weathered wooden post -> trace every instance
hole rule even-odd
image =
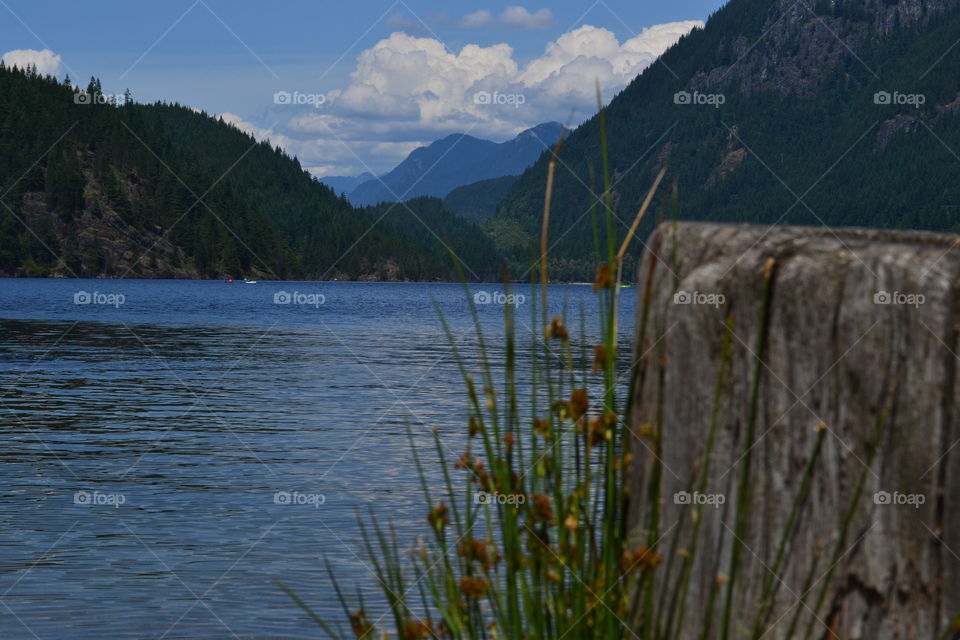
[[[706,624],[718,639],[727,621],[730,638],[754,637],[757,619],[763,620],[763,638],[936,639],[960,610],[960,422],[957,372],[960,322],[960,249],[957,236],[893,231],[666,223],[653,234],[639,272],[641,308],[647,285],[651,293],[646,326],[635,342],[640,375],[635,382],[629,526],[636,539],[646,540],[651,479],[658,469],[662,479],[658,550],[669,557],[673,536],[680,535],[670,572],[666,556],[656,575],[665,596],[658,604],[660,621],[677,629],[682,617],[683,638],[699,638]],[[732,321],[729,357],[720,388],[713,452],[706,456],[728,316]],[[690,566],[688,598],[681,607],[676,582],[685,562]],[[762,332],[765,270],[769,270],[771,285],[766,331]],[[697,511],[701,520],[697,545],[691,540]],[[805,470],[822,434],[820,449],[808,476]],[[753,384],[757,385],[755,420],[750,421]],[[782,561],[777,559],[782,539],[787,541]],[[701,489],[698,475],[706,469],[705,484]]]

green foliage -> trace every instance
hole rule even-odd
[[[485,340],[475,305],[470,304],[479,357],[466,359],[442,313],[441,319],[466,387],[466,451],[452,463],[436,430],[433,438],[442,481],[427,473],[411,430],[410,440],[425,502],[427,530],[407,556],[393,528],[381,525],[373,513],[357,518],[365,552],[389,608],[379,616],[367,610],[362,595],[349,602],[328,562],[327,570],[351,632],[320,616],[287,585],[279,584],[330,638],[470,639],[667,640],[696,636],[706,640],[741,637],[746,629],[754,640],[768,636],[786,616],[771,620],[778,576],[790,561],[810,564],[808,578],[784,637],[793,639],[805,620],[804,638],[815,637],[815,626],[841,557],[884,431],[895,393],[889,388],[877,418],[865,465],[846,506],[840,530],[812,608],[806,604],[821,557],[793,557],[792,546],[819,466],[827,428],[820,423],[770,563],[773,567],[760,585],[744,585],[740,576],[755,503],[750,468],[756,445],[761,389],[765,384],[777,262],[768,257],[758,295],[761,301],[754,344],[745,354],[751,377],[739,476],[730,496],[736,512],[728,559],[729,577],[718,572],[720,548],[704,550],[704,503],[695,504],[690,515],[668,526],[663,521],[664,443],[671,426],[663,423],[667,353],[664,338],[670,330],[651,321],[651,300],[677,294],[678,280],[668,293],[647,289],[641,301],[633,360],[620,363],[617,326],[622,260],[631,237],[619,246],[614,232],[615,212],[607,189],[605,202],[590,209],[596,238],[605,233],[606,252],[595,242],[598,342],[588,343],[583,309],[578,337],[563,316],[548,317],[547,272],[540,271],[540,287],[531,284],[530,334],[518,332],[514,309],[504,305],[504,343],[494,350]],[[731,314],[724,324],[708,431],[702,455],[688,468],[687,492],[707,493],[723,407],[737,387],[730,373],[735,319]],[[707,563],[716,576],[704,601],[692,601],[690,583]],[[638,380],[657,379],[656,406],[637,412]],[[685,613],[695,606],[705,609],[702,627],[684,632]],[[762,587],[761,600],[747,610],[734,610],[734,602]],[[636,219],[641,220],[664,175],[659,173]],[[624,398],[618,375],[626,371],[631,379]],[[542,217],[544,240],[552,213],[548,203]],[[603,111],[600,115],[601,154],[606,151]],[[633,531],[627,531],[627,513],[638,514]],[[638,415],[653,416],[653,424],[639,424]],[[632,453],[644,454],[643,462],[631,463]],[[545,247],[538,266],[548,265]],[[503,361],[492,361],[493,352],[503,353]],[[676,265],[676,254],[664,256]]]
[[[69,220],[83,208],[83,202],[85,179],[81,172],[77,156],[73,149],[64,148],[50,153],[48,158],[45,189],[46,193],[46,202],[49,209],[59,214],[62,220]]]
[[[119,259],[104,250],[105,237],[91,238],[84,232],[89,221],[107,218],[111,229],[124,238],[124,248],[144,256],[153,245],[144,237],[166,237],[182,250],[183,262],[172,267],[195,270],[200,276],[213,277],[230,273],[226,259],[237,255],[242,269],[289,275],[295,270],[282,260],[282,247],[267,220],[223,185],[214,186],[214,179],[189,155],[172,148],[162,133],[152,130],[142,118],[142,108],[132,104],[121,107],[99,101],[100,83],[93,78],[88,87],[89,101],[77,101],[72,87],[27,71],[0,68],[0,193],[4,194],[0,243],[6,250],[0,254],[0,272],[46,275],[54,271],[76,276],[125,275],[129,272],[115,267]],[[202,204],[197,197],[205,193]]]
[[[484,180],[457,188],[450,192],[444,199],[444,204],[458,215],[466,219],[479,223],[493,216],[498,206],[503,200],[519,176],[505,176],[498,178]]]
[[[298,162],[267,142],[257,142],[235,127],[222,122],[216,124],[206,115],[176,105],[152,104],[141,108],[144,121],[167,138],[175,149],[185,153],[195,153],[196,161],[213,176],[223,176],[223,182],[249,205],[268,219],[292,253],[298,258],[303,276],[311,279],[372,277],[417,280],[448,279],[450,275],[448,253],[442,241],[449,235],[467,251],[475,245],[483,250],[472,254],[473,260],[462,259],[487,277],[495,277],[498,267],[495,249],[474,225],[448,223],[450,211],[439,212],[435,205],[413,204],[356,209],[331,189],[312,177]],[[408,211],[426,206],[421,218],[437,235],[430,234]],[[431,199],[417,199],[422,203]]]
[[[609,141],[614,200],[620,203],[618,233],[621,237],[657,168],[665,162],[684,197],[681,218],[706,221],[907,228],[950,231],[960,222],[960,194],[955,178],[960,150],[960,111],[955,80],[960,74],[960,56],[944,55],[960,38],[960,18],[955,11],[920,16],[921,22],[866,39],[856,51],[861,63],[808,11],[799,6],[763,39],[765,28],[781,17],[770,0],[733,0],[711,17],[705,29],[695,29],[654,63],[610,103],[606,117],[617,136]],[[564,154],[566,169],[557,171],[551,238],[551,259],[574,265],[573,280],[590,278],[590,249],[580,240],[590,234],[589,210],[602,191],[590,178],[600,136],[597,116],[572,133]],[[546,153],[512,188],[487,228],[502,229],[504,220],[517,224],[532,238],[536,237],[547,165]],[[862,0],[818,4],[820,12],[847,21],[831,23],[832,29],[874,33],[864,20]],[[696,87],[705,93],[723,92],[727,101],[719,107],[674,104],[674,93]],[[925,95],[923,106],[874,104],[875,92]],[[514,270],[527,264],[530,248],[501,244]],[[827,55],[842,59],[828,74],[818,75]],[[649,234],[655,221],[649,218],[641,228],[641,239]],[[795,36],[779,39],[790,21]],[[757,43],[746,57],[741,43]],[[708,84],[701,75],[712,71],[716,80]],[[639,255],[643,243],[635,243],[633,255]],[[786,60],[799,50],[798,60]],[[812,84],[802,89],[804,76]]]
[[[470,280],[492,281],[498,278],[501,267],[494,244],[475,223],[459,218],[439,199],[431,197],[419,197],[403,203],[384,203],[358,210],[369,219],[380,221],[378,226],[398,245],[394,254],[402,273],[415,280],[441,279],[448,281],[457,281],[457,274],[450,260],[449,252],[440,256],[432,247],[448,247],[463,265]],[[401,243],[413,247],[410,252],[404,252]]]
[[[108,237],[117,236],[121,251],[155,259],[159,239],[175,247],[166,254],[169,269],[210,277],[258,274],[262,277],[323,279],[330,278],[450,279],[447,239],[479,278],[495,278],[500,269],[496,250],[481,230],[428,199],[388,208],[355,209],[314,178],[293,158],[226,123],[176,104],[103,103],[101,84],[95,77],[88,84],[89,103],[77,103],[72,85],[36,73],[0,67],[0,193],[5,207],[0,207],[0,274],[102,276],[141,275],[120,266],[121,256],[110,255]]]
[[[457,339],[440,315],[466,385],[469,445],[458,461],[448,461],[438,435],[434,438],[444,480],[439,490],[432,488],[415,445],[414,454],[428,511],[428,538],[408,563],[402,555],[395,534],[372,518],[358,520],[366,555],[376,572],[391,610],[373,622],[361,602],[348,603],[334,575],[334,586],[355,637],[371,640],[381,637],[378,622],[391,617],[389,638],[615,638],[624,633],[629,609],[629,591],[658,566],[661,557],[645,545],[628,545],[623,526],[627,504],[625,485],[628,434],[625,401],[620,397],[616,317],[620,288],[610,278],[597,286],[602,338],[592,353],[581,335],[578,343],[561,317],[547,318],[547,289],[531,288],[531,335],[519,334],[511,306],[505,305],[505,362],[490,361],[469,288],[465,287],[482,352],[477,370],[459,351]],[[342,638],[334,624],[315,615],[294,591],[283,587],[331,637]],[[477,505],[474,495],[479,492],[501,497]],[[525,407],[519,397],[528,396],[532,403]]]

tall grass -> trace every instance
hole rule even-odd
[[[656,375],[657,392],[656,422],[637,435],[630,432],[634,409],[619,380],[618,308],[624,258],[639,225],[651,206],[667,170],[658,173],[625,236],[618,244],[606,155],[606,131],[602,109],[600,123],[604,189],[591,211],[598,267],[593,287],[601,336],[589,347],[583,314],[575,337],[565,315],[549,315],[548,241],[553,182],[563,139],[553,149],[548,165],[539,254],[531,280],[530,336],[519,337],[514,307],[504,304],[503,362],[492,362],[470,290],[463,284],[476,332],[481,366],[471,371],[441,312],[440,317],[462,375],[468,408],[466,449],[456,462],[449,459],[436,432],[433,436],[440,475],[429,473],[411,432],[410,441],[425,503],[425,533],[413,550],[402,549],[395,531],[371,514],[357,514],[363,545],[389,608],[386,618],[373,619],[360,594],[348,599],[331,567],[326,566],[349,629],[320,616],[284,585],[280,585],[331,638],[380,638],[533,639],[572,640],[631,638],[654,640],[689,638],[765,637],[774,604],[775,578],[785,566],[821,453],[825,430],[820,424],[774,556],[770,575],[760,586],[761,598],[744,623],[744,612],[736,611],[745,545],[751,521],[751,465],[776,269],[771,258],[764,271],[741,467],[735,490],[736,510],[727,576],[717,576],[704,601],[691,602],[691,579],[702,541],[703,504],[692,506],[692,517],[662,531],[662,476],[664,353],[631,364],[630,389],[646,375]],[[734,317],[727,317],[702,460],[690,473],[686,489],[706,493],[723,399],[728,388]],[[627,471],[631,461],[630,438],[645,437],[654,453],[644,496],[627,492]],[[819,585],[814,611],[820,610],[867,478],[863,470],[830,559],[831,572]],[[646,352],[653,279],[649,277],[641,297],[637,352]],[[624,526],[630,500],[641,501],[646,518],[640,535],[629,536]],[[868,459],[871,463],[885,427],[886,406],[877,424]],[[807,608],[798,606],[784,637],[793,637]],[[688,611],[705,611],[697,629],[688,628]],[[814,558],[802,594],[808,594],[819,562]],[[802,637],[814,637],[814,617],[810,617]],[[478,495],[494,497],[478,504]]]

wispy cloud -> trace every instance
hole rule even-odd
[[[517,5],[512,5],[507,7],[495,17],[492,11],[484,9],[468,13],[458,20],[452,22],[446,21],[450,26],[468,29],[499,28],[527,30],[543,29],[556,23],[556,18],[550,9],[545,8],[532,12],[523,6]]]
[[[463,28],[485,28],[494,25],[494,19],[492,13],[486,10],[480,10],[475,12],[467,14],[457,21],[456,25]]]
[[[467,29],[485,29],[492,28],[526,30],[542,29],[554,25],[557,21],[552,11],[546,8],[533,11],[519,5],[506,6],[497,16],[492,10],[482,9],[468,13],[455,20],[444,14],[431,14],[422,21],[417,17],[405,12],[399,11],[392,14],[387,20],[388,25],[412,35],[432,35],[432,30],[444,27]]]
[[[528,30],[540,29],[548,27],[557,22],[551,10],[545,8],[532,13],[523,6],[509,6],[499,15],[499,20],[502,25],[509,28]]]
[[[433,35],[430,27],[419,19],[402,12],[395,12],[386,18],[386,23],[389,27],[400,30],[411,35],[420,36],[428,36]]]

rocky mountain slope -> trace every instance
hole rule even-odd
[[[227,277],[433,280],[456,278],[445,242],[472,264],[477,278],[496,278],[500,270],[496,250],[477,226],[429,203],[409,203],[384,212],[358,210],[307,174],[295,159],[217,119],[175,104],[139,104],[128,99],[121,107],[105,99],[96,80],[80,93],[71,85],[29,70],[7,69],[0,62],[0,276],[215,278]],[[444,239],[420,233],[423,223],[444,229]]]
[[[960,37],[960,3],[956,0],[731,0],[705,24],[678,42],[613,100],[605,112],[616,229],[622,236],[659,167],[666,166],[678,188],[681,218],[704,220],[813,225],[850,225],[946,230],[960,222],[960,192],[953,177],[960,166],[960,63],[955,46]],[[590,278],[592,256],[590,208],[601,191],[600,117],[595,117],[574,131],[564,148],[555,191],[551,228],[558,278]],[[513,187],[488,225],[515,262],[524,264],[539,230],[547,162],[544,156]],[[656,216],[652,214],[640,232],[646,236]]]

